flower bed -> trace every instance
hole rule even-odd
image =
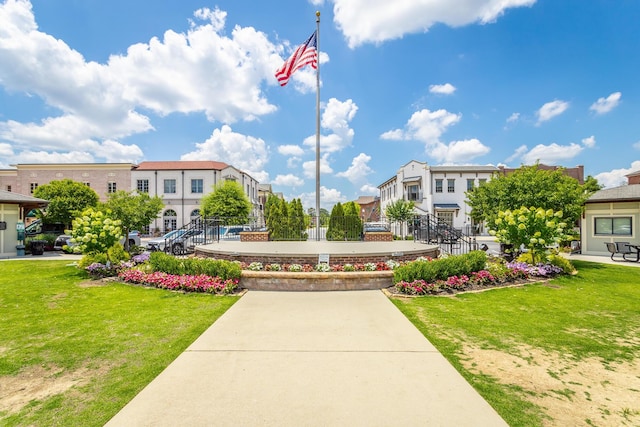
[[[550,264],[539,264],[534,266],[520,262],[512,262],[501,267],[501,264],[488,264],[494,273],[489,270],[481,270],[467,275],[451,276],[444,280],[426,281],[421,279],[410,281],[400,281],[395,284],[394,290],[401,294],[412,295],[421,295],[451,293],[489,288],[526,282],[532,279],[553,277],[564,273],[563,268]]]
[[[218,294],[229,294],[235,291],[238,286],[238,281],[234,279],[228,279],[224,280],[217,277],[213,277],[205,275],[176,275],[160,272],[146,273],[140,270],[134,269],[129,269],[119,272],[118,277],[126,283],[141,284],[147,286],[151,286],[163,289],[178,291],[211,293]]]

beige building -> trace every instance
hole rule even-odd
[[[106,201],[109,194],[120,190],[127,191],[147,192],[152,196],[162,197],[165,206],[159,218],[150,224],[149,231],[161,233],[181,227],[200,214],[200,203],[203,196],[211,192],[215,185],[224,180],[232,180],[239,183],[253,205],[253,215],[259,217],[261,212],[259,199],[258,182],[248,174],[222,162],[208,161],[151,161],[138,164],[124,163],[79,163],[57,164],[17,164],[11,169],[0,169],[0,190],[21,195],[31,196],[37,187],[58,180],[69,179],[83,183],[96,191],[102,201]]]
[[[83,183],[93,189],[99,196],[101,201],[106,201],[108,194],[119,190],[130,191],[131,179],[131,170],[134,165],[130,163],[71,163],[67,164],[21,164],[15,165],[15,169],[8,169],[0,170],[0,190],[31,196],[37,187],[57,180],[69,179]]]
[[[637,231],[640,223],[640,170],[627,175],[628,184],[617,187],[600,190],[595,193],[585,202],[581,233],[581,249],[583,254],[592,255],[604,255],[608,254],[605,243],[612,242],[626,242],[640,246],[640,236]]]

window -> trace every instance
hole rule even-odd
[[[164,182],[164,192],[165,194],[176,193],[176,180],[174,179],[165,179]]]
[[[435,182],[435,192],[438,193],[442,193],[443,191],[443,180],[441,179],[436,179]]]
[[[486,184],[487,180],[488,179],[479,179],[479,186],[481,186],[485,184]]]
[[[447,179],[448,187],[448,193],[454,193],[455,191],[455,179]]]
[[[38,183],[30,183],[30,193],[33,194],[34,192],[38,187]]]
[[[137,186],[136,184],[137,192],[140,193],[148,193],[149,191],[149,181],[148,179],[145,179],[141,180],[137,180]]]
[[[114,193],[117,191],[117,187],[116,182],[108,182],[107,187],[107,192],[110,193]]]
[[[419,197],[419,186],[417,185],[409,185],[407,189],[407,199],[411,201],[417,201]]]
[[[473,179],[467,179],[467,191],[469,191],[473,190],[475,182],[475,180]]]
[[[203,193],[203,179],[192,179],[191,182],[191,192],[194,193]]]
[[[594,231],[595,235],[632,236],[632,217],[596,217],[594,220]]]
[[[6,191],[9,192],[13,191],[12,190],[12,189],[11,185],[7,185],[6,187]]]

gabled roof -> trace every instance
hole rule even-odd
[[[144,170],[222,170],[230,166],[225,163],[214,161],[147,161],[139,163],[134,169],[139,171]]]
[[[612,202],[619,201],[640,201],[640,184],[636,184],[634,185],[627,185],[606,189],[600,190],[594,193],[586,202],[587,203]]]
[[[3,204],[18,205],[26,210],[46,207],[49,203],[49,201],[42,199],[37,198],[29,195],[24,195],[12,192],[8,192],[0,189],[0,203]]]

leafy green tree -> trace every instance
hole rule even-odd
[[[92,206],[82,211],[80,215],[72,221],[73,227],[71,231],[72,241],[78,244],[78,248],[84,254],[107,253],[109,248],[118,243],[122,236],[121,224],[119,220],[113,219],[112,212],[108,210],[104,211],[94,209]]]
[[[54,181],[37,187],[34,192],[35,197],[47,200],[50,202],[42,216],[43,223],[61,223],[68,227],[70,226],[74,218],[87,207],[93,207],[97,206],[99,199],[98,194],[92,189],[86,185],[70,179],[62,179],[64,180]]]
[[[225,217],[230,219],[230,224],[243,224],[248,222],[248,218],[252,208],[251,203],[239,183],[231,180],[226,180],[214,187],[213,191],[202,198],[202,205],[201,211],[204,216],[210,216]]]
[[[112,217],[120,221],[124,236],[128,236],[130,231],[143,229],[149,225],[159,214],[164,206],[162,199],[157,196],[152,197],[147,193],[139,193],[132,192],[119,191],[109,194],[108,200],[103,206],[112,212]],[[129,239],[125,239],[125,249],[129,251]]]
[[[493,224],[499,211],[503,211],[517,209],[523,206],[533,206],[547,210],[562,211],[566,222],[570,224],[575,224],[582,214],[584,202],[600,187],[594,178],[588,177],[584,184],[580,185],[576,179],[563,174],[561,169],[551,170],[545,170],[539,169],[539,164],[529,166],[523,166],[510,174],[505,176],[496,174],[490,181],[467,192],[468,204],[471,208],[471,216],[477,222],[485,221],[489,224]]]
[[[395,222],[399,222],[401,225],[401,234],[404,238],[404,229],[403,224],[412,219],[414,215],[414,202],[401,199],[399,199],[387,205],[385,209],[385,213],[386,217]]]
[[[535,264],[544,260],[550,246],[558,245],[569,237],[565,234],[567,223],[562,220],[563,215],[561,211],[531,207],[522,207],[517,209],[498,212],[493,224],[490,224],[490,234],[495,235],[499,242],[512,245],[516,256],[522,246],[527,248],[531,256],[531,263]]]

